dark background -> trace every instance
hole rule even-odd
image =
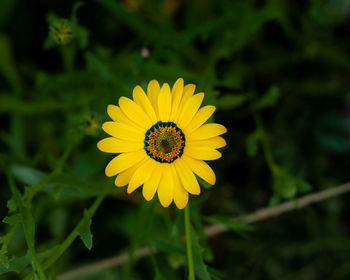
[[[217,177],[217,184],[198,197],[191,197],[193,220],[201,244],[205,249],[203,256],[214,279],[350,279],[349,194],[255,224],[253,229],[244,227],[210,238],[204,237],[201,227],[208,225],[207,216],[220,216],[223,220],[315,192],[347,182],[350,174],[350,2],[346,0],[273,1],[203,0],[189,1],[103,0],[87,1],[77,9],[75,22],[72,1],[49,1],[1,0],[0,5],[0,160],[1,164],[0,215],[3,219],[9,212],[6,202],[12,197],[5,170],[14,178],[21,193],[50,174],[68,147],[73,146],[63,165],[60,180],[49,182],[33,199],[30,209],[35,221],[37,252],[44,252],[63,241],[82,217],[84,209],[90,206],[94,197],[106,187],[112,190],[92,220],[93,247],[90,251],[77,239],[48,272],[52,278],[68,270],[151,243],[161,251],[156,257],[156,266],[148,256],[130,265],[110,268],[94,274],[86,274],[77,279],[153,279],[157,268],[166,279],[186,279],[185,255],[172,247],[184,248],[183,238],[182,213],[173,206],[163,210],[156,197],[152,204],[143,201],[140,190],[127,196],[124,189],[114,190],[112,178],[104,178],[104,168],[111,156],[97,150],[96,143],[105,136],[99,127],[107,119],[106,108],[108,104],[115,104],[121,95],[130,97],[134,86],[138,84],[144,87],[152,79],[173,84],[178,77],[197,85],[197,90],[206,92],[204,103],[216,105],[215,121],[229,128],[225,136],[228,146],[222,149],[223,158],[211,163]],[[66,45],[59,44],[50,36],[49,27],[59,18],[66,18],[72,27],[73,37]],[[23,230],[18,227],[8,248],[7,258],[24,256],[27,252]],[[0,279],[20,279],[32,270],[28,261],[23,268],[1,275]],[[10,226],[4,222],[0,227],[2,235],[9,231]],[[159,246],[160,241],[166,243],[165,249]]]

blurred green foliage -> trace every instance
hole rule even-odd
[[[134,86],[138,84],[145,87],[151,79],[172,83],[179,77],[183,77],[186,83],[195,83],[198,91],[206,92],[204,104],[213,104],[218,108],[214,119],[228,128],[227,147],[223,149],[223,158],[212,164],[218,178],[216,186],[209,189],[204,185],[202,197],[192,197],[193,243],[197,277],[201,279],[350,279],[349,197],[338,198],[258,224],[254,228],[228,219],[267,205],[272,206],[307,192],[325,189],[349,180],[350,160],[350,2],[346,0],[307,0],[303,1],[255,0],[199,0],[193,1],[175,0],[100,0],[80,2],[52,0],[48,1],[2,0],[0,6],[0,168],[1,188],[0,279],[54,279],[65,271],[127,251],[130,258],[123,267],[115,267],[82,275],[71,279],[185,279],[187,274],[182,212],[172,207],[163,210],[156,200],[150,203],[144,202],[139,192],[129,195],[113,186],[113,179],[104,177],[104,168],[111,156],[97,151],[96,142],[103,137],[100,126],[107,119],[106,108],[108,104],[115,104],[121,95],[130,97]],[[71,39],[62,44],[54,39],[49,29],[58,22],[66,22],[72,29]],[[226,225],[232,232],[209,239],[205,236],[204,226],[212,223]],[[134,263],[134,251],[141,246],[156,248],[159,252]]]

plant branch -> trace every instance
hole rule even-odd
[[[31,187],[29,192],[25,193],[23,197],[24,202],[27,207],[29,207],[34,196],[45,187],[50,180],[58,173],[62,172],[62,169],[69,156],[73,149],[79,142],[82,138],[80,136],[76,136],[70,143],[66,148],[66,149],[61,157],[58,161],[53,171],[44,179],[39,183],[36,185]]]
[[[57,249],[42,266],[43,270],[47,269],[56,262],[59,257],[68,249],[73,242],[78,236],[78,229],[83,221],[84,217],[81,220],[69,235],[61,244]],[[106,196],[108,192],[105,191],[100,194],[96,199],[90,208],[88,209],[89,215],[92,218],[100,205]],[[31,273],[25,277],[24,280],[28,280],[33,278],[33,273]]]
[[[193,280],[195,279],[194,266],[193,260],[192,245],[191,232],[190,213],[189,202],[184,211],[185,211],[184,215],[185,221],[186,241],[187,252],[188,272],[188,278],[189,280]]]
[[[342,185],[331,188],[315,193],[310,194],[296,200],[286,202],[271,208],[262,208],[252,213],[233,218],[233,220],[238,220],[245,223],[253,223],[271,218],[296,209],[300,209],[314,203],[320,202],[324,200],[350,192],[350,182]],[[70,271],[65,272],[57,277],[58,280],[68,280],[72,278],[101,270],[111,267],[121,265],[127,262],[128,258],[128,253],[123,253],[114,257],[107,258],[97,262],[92,263]],[[211,237],[220,234],[229,230],[228,228],[222,225],[213,225],[205,228],[205,232],[208,237]],[[145,247],[142,247],[135,252],[134,257],[135,260],[150,254],[149,248]]]
[[[261,135],[261,144],[264,155],[271,172],[273,173],[274,170],[276,166],[276,164],[272,154],[269,137],[268,136],[265,129],[259,112],[255,109],[253,105],[251,107],[252,113],[255,123],[257,129]]]
[[[41,264],[38,259],[34,244],[35,242],[35,225],[34,220],[28,209],[24,206],[19,190],[18,190],[13,177],[10,174],[8,170],[7,172],[8,182],[11,190],[14,196],[16,201],[19,208],[19,213],[21,216],[22,222],[25,238],[30,256],[32,261],[33,274],[37,272],[41,280],[46,280],[46,275],[45,277],[44,271]],[[17,228],[18,224],[15,224],[9,232],[14,232],[13,228]],[[10,239],[6,240],[7,244],[10,242]],[[13,234],[9,236],[13,237]]]

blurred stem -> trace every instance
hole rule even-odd
[[[186,243],[187,247],[187,258],[189,275],[188,278],[190,280],[195,280],[194,266],[193,259],[192,246],[191,233],[190,214],[190,209],[189,204],[188,204],[185,209],[185,213],[184,217],[185,221]]]
[[[261,136],[261,142],[265,158],[268,165],[273,174],[276,167],[277,166],[275,162],[272,154],[271,149],[269,138],[264,128],[263,122],[259,112],[254,108],[254,105],[252,105],[251,108],[256,126]]]
[[[152,208],[153,202],[149,203],[150,202],[143,201],[139,210],[138,217],[135,221],[135,223],[133,226],[135,230],[131,237],[131,243],[129,247],[128,254],[128,259],[126,265],[124,269],[124,279],[128,280],[133,279],[132,275],[132,271],[134,264],[135,256],[135,252],[141,242],[148,241],[146,242],[150,243],[150,238],[151,234],[150,233],[152,229],[153,217]]]
[[[155,277],[160,274],[159,267],[158,269],[157,261],[155,257],[154,250],[153,246],[149,243],[148,246],[152,264],[155,271],[155,275],[154,279],[158,279]]]
[[[60,46],[60,51],[63,61],[63,65],[66,72],[72,72],[74,68],[74,64],[76,49],[76,47],[74,43],[72,43],[72,44]]]
[[[83,217],[70,234],[61,244],[57,249],[42,266],[43,270],[47,269],[56,262],[59,257],[69,248],[72,243],[78,236],[78,229],[81,225],[83,223],[84,217]],[[98,196],[92,205],[88,210],[90,217],[92,218],[99,207],[108,193],[109,192],[105,191],[98,195]],[[32,273],[28,275],[23,279],[26,280],[33,279],[33,273]]]
[[[40,190],[44,188],[47,184],[56,174],[61,172],[64,164],[71,153],[74,147],[78,144],[81,139],[81,136],[78,136],[69,143],[61,158],[59,159],[57,164],[54,170],[42,181],[36,185],[31,187],[27,190],[29,191],[24,194],[23,198],[25,205],[28,206],[30,205],[33,198]]]
[[[13,225],[10,230],[7,234],[1,237],[1,244],[3,241],[3,244],[0,252],[3,253],[7,252],[7,248],[12,238],[18,227],[19,223],[17,223]]]
[[[32,227],[28,226],[29,221],[25,221],[30,219],[29,218],[33,219],[31,215],[29,216],[25,214],[30,211],[24,206],[22,199],[21,194],[17,188],[14,179],[11,174],[7,170],[7,176],[9,185],[12,192],[15,198],[16,202],[19,207],[19,211],[22,218],[22,222],[25,238],[30,256],[32,261],[32,265],[33,273],[37,272],[41,280],[46,280],[46,276],[45,276],[43,267],[40,263],[35,250],[34,240],[35,240],[35,228],[34,221]],[[17,225],[13,226],[17,228]],[[10,242],[10,240],[7,241]]]
[[[124,271],[124,279],[129,280],[131,279],[131,273],[133,265],[134,259],[134,255],[136,248],[136,244],[134,240],[129,248],[128,256],[128,260]]]

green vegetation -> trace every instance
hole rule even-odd
[[[191,235],[193,262],[196,279],[238,279],[253,280],[276,279],[322,279],[343,280],[350,279],[349,194],[250,225],[231,219],[263,207],[275,205],[348,182],[350,171],[350,0],[332,0],[283,1],[275,0],[201,0],[193,1],[177,0],[100,0],[80,2],[52,0],[48,1],[2,0],[0,4],[0,204],[0,279],[160,279],[175,280],[188,278],[185,238],[184,213],[173,206],[163,209],[156,198],[146,203],[139,190],[129,196],[124,188],[115,188],[114,179],[105,177],[104,168],[112,156],[101,152],[96,148],[96,143],[105,136],[100,126],[108,118],[106,110],[108,104],[116,104],[120,96],[131,97],[133,87],[139,84],[144,87],[152,79],[173,84],[178,77],[197,85],[197,92],[205,92],[204,104],[216,105],[215,122],[224,124],[229,130],[224,136],[228,145],[222,149],[223,158],[211,163],[217,177],[217,184],[212,188],[202,181],[202,196],[191,196],[191,224],[186,228]],[[95,263],[126,252],[128,257],[117,264],[94,270]],[[208,237],[204,229],[211,224],[227,226],[229,232]],[[84,270],[69,278],[64,278],[65,273],[84,266]]]

